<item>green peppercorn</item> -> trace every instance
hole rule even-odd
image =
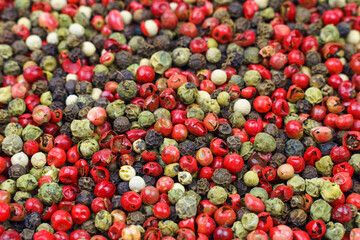
[[[348,162],[354,169],[354,171],[358,176],[360,173],[360,154],[353,154]]]
[[[231,228],[234,234],[234,237],[237,238],[242,239],[246,239],[246,238],[249,233],[244,227],[242,223],[240,222],[242,221],[235,221],[232,226],[232,228]]]
[[[86,159],[91,159],[91,158],[100,148],[98,142],[93,138],[88,138],[81,140],[78,144],[78,151],[81,156]]]
[[[217,96],[217,100],[220,106],[224,107],[229,105],[230,103],[230,94],[227,92],[224,91],[222,92]]]
[[[117,92],[120,98],[124,100],[125,101],[129,101],[135,97],[137,93],[137,87],[135,82],[131,80],[128,80],[120,82],[117,88]]]
[[[219,114],[221,109],[219,103],[214,99],[202,99],[201,102],[201,108],[204,112],[205,113],[212,113]]]
[[[26,108],[26,106],[24,100],[19,98],[15,98],[9,102],[8,109],[11,115],[17,117],[21,115],[25,112]]]
[[[167,52],[163,51],[160,51],[153,54],[150,59],[150,64],[153,68],[156,73],[161,74],[162,74],[171,67],[172,61],[171,55]]]
[[[0,188],[1,190],[5,190],[7,191],[12,195],[16,193],[17,189],[16,185],[16,181],[12,179],[8,179],[4,181],[0,184]]]
[[[174,205],[178,202],[179,199],[183,197],[184,193],[181,189],[177,188],[172,188],[168,193],[168,197],[170,202]]]
[[[242,143],[240,150],[240,153],[239,153],[241,156],[245,161],[249,160],[249,159],[251,155],[254,151],[254,145],[249,141]]]
[[[254,147],[255,151],[258,151],[264,153],[268,153],[273,152],[276,148],[276,142],[274,138],[270,135],[266,133],[260,132],[262,133],[258,133],[255,137],[254,143]]]
[[[53,183],[46,183],[42,184],[38,191],[38,196],[39,200],[48,205],[56,204],[60,202],[61,201],[63,197],[62,189],[57,183],[51,182]]]
[[[153,113],[155,118],[155,121],[157,121],[162,118],[165,118],[171,120],[171,115],[170,111],[164,108],[160,108],[156,109]]]
[[[3,104],[7,105],[12,99],[12,91],[11,93],[12,88],[11,86],[7,86],[5,87],[1,87],[0,90],[0,103]]]
[[[196,205],[200,205],[199,204],[202,199],[203,198],[199,195],[201,194],[199,194],[193,190],[189,190],[185,192],[184,195],[185,196],[189,196],[193,197],[196,201]]]
[[[110,227],[112,224],[112,218],[109,212],[105,210],[101,210],[96,214],[95,221],[95,226],[98,230],[103,231],[107,231]]]
[[[29,124],[23,129],[22,134],[22,139],[25,141],[32,140],[36,140],[42,135],[43,131],[42,129],[36,126]]]
[[[153,113],[149,111],[144,111],[140,113],[138,117],[138,122],[141,127],[148,127],[152,126],[155,122],[155,117]]]
[[[71,130],[72,134],[74,137],[83,138],[89,137],[93,134],[94,130],[94,127],[92,123],[87,119],[82,119],[84,120],[73,120],[71,123]]]
[[[120,100],[116,100],[107,105],[106,110],[107,115],[112,119],[115,119],[120,116],[123,116],[125,112],[126,106],[124,101]]]
[[[265,204],[266,212],[270,213],[273,216],[277,217],[282,215],[284,210],[285,206],[284,202],[280,200],[281,199],[274,197],[276,198],[272,198],[265,201]]]
[[[248,231],[252,231],[256,229],[259,221],[259,217],[254,213],[245,213],[242,218],[241,221],[242,224],[244,228]]]
[[[4,131],[6,137],[7,136],[8,136],[12,134],[17,134],[15,135],[21,136],[21,135],[23,128],[19,123],[9,123],[6,127]]]
[[[311,179],[307,179],[305,180],[306,186],[305,190],[307,191],[305,192],[311,196],[316,198],[320,196],[320,191],[322,187],[323,183],[324,185],[325,180],[321,178],[315,178]]]
[[[141,112],[141,110],[140,106],[139,106],[135,104],[129,104],[125,106],[125,110],[124,111],[126,116],[130,121],[134,121],[137,120],[138,117]]]
[[[198,94],[198,90],[195,83],[188,82],[190,83],[185,83],[178,88],[177,93],[178,96],[180,101],[183,103],[188,105],[194,103]]]
[[[268,198],[268,194],[264,188],[259,187],[255,187],[251,189],[249,193],[253,196],[259,198],[263,201],[267,200]]]
[[[321,199],[318,199],[311,205],[310,210],[310,214],[312,219],[315,220],[321,220],[325,222],[326,223],[330,221],[332,211],[332,207],[325,201]]]
[[[193,107],[189,109],[187,113],[187,118],[192,118],[197,119],[201,121],[204,120],[205,116],[205,115],[202,109],[198,107]]]
[[[259,181],[259,176],[258,178],[257,172],[253,171],[250,171],[246,172],[243,178],[246,185],[250,187],[254,187],[258,185]]]
[[[221,59],[221,51],[216,47],[211,47],[207,50],[206,54],[206,58],[208,62],[212,63],[216,63],[220,61]]]
[[[50,106],[53,100],[53,97],[51,92],[49,91],[45,91],[47,92],[42,93],[40,97],[40,100],[41,104],[48,106]]]
[[[230,115],[228,119],[230,122],[232,127],[235,128],[242,128],[244,125],[246,121],[244,116],[243,115],[240,111],[236,111],[234,112]]]
[[[29,192],[17,191],[14,196],[14,198],[13,198],[15,202],[20,204],[24,206],[27,200],[33,197]]]
[[[38,185],[38,182],[34,176],[30,174],[26,174],[19,177],[16,182],[16,187],[23,191],[27,192],[30,191],[34,190]]]
[[[256,87],[261,81],[261,76],[259,72],[254,70],[250,70],[246,72],[244,76],[244,81],[247,87],[248,86],[252,86]]]
[[[164,220],[166,221],[159,221],[158,226],[159,224],[159,228],[163,236],[169,236],[171,237],[175,235],[177,230],[179,229],[178,225],[173,221],[169,220]]]
[[[60,170],[61,169],[59,169],[52,165],[53,166],[45,166],[42,170],[41,176],[50,176],[51,180],[54,182],[59,182],[59,176],[58,178]]]
[[[320,193],[323,199],[328,202],[332,202],[341,197],[342,193],[342,192],[339,185],[335,183],[329,181],[325,181],[321,187]]]
[[[223,204],[226,200],[228,196],[228,194],[224,188],[219,186],[214,186],[214,187],[210,189],[207,195],[207,197],[210,202],[215,205],[219,205]]]
[[[309,87],[305,92],[305,99],[309,102],[314,105],[315,104],[321,103],[323,99],[323,97],[320,89],[315,87]]]
[[[294,192],[304,192],[306,187],[305,180],[301,177],[299,175],[295,174],[294,176],[287,181],[287,185],[291,187],[292,188]]]
[[[55,233],[54,229],[53,228],[50,224],[46,223],[42,223],[36,228],[36,232],[38,232],[42,230],[45,230],[53,234]]]
[[[174,64],[175,65],[181,67],[185,66],[188,62],[190,57],[190,50],[187,48],[175,48],[172,52],[172,60]]]
[[[172,178],[178,175],[180,168],[179,163],[172,163],[174,164],[169,164],[165,167],[164,171],[164,175]]]
[[[1,145],[2,145],[2,151],[8,155],[11,156],[17,153],[22,151],[23,146],[23,142],[19,135],[14,134],[10,134],[10,135],[5,137]],[[29,123],[28,127],[30,125]]]
[[[332,172],[333,166],[334,165],[332,159],[331,160],[330,156],[323,156],[319,161],[315,162],[315,166],[317,170],[321,175],[326,177],[327,176],[331,176]]]
[[[183,196],[185,197],[181,197],[177,202],[175,206],[177,215],[182,219],[187,219],[195,216],[196,215],[197,207],[197,203],[195,198],[191,196]]]
[[[345,230],[344,226],[340,223],[336,223],[329,221],[326,225],[326,231],[324,236],[326,239],[333,240],[342,240],[345,234]]]
[[[340,35],[338,29],[333,24],[329,24],[327,25],[321,29],[319,37],[320,37],[320,41],[324,44],[332,42],[338,42],[340,38]]]

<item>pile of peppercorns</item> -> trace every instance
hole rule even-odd
[[[360,240],[360,83],[360,2],[356,0],[131,0],[0,0],[0,240],[208,240],[304,240],[317,239],[340,240]]]

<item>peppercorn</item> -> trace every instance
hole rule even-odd
[[[85,190],[90,192],[94,190],[95,184],[92,178],[88,177],[83,177],[79,178],[79,180],[78,185],[80,190]]]
[[[318,174],[316,168],[310,165],[306,165],[304,169],[301,173],[301,177],[303,177],[305,179],[309,179],[318,178]]]
[[[185,156],[187,155],[191,156],[195,156],[196,151],[196,147],[194,142],[193,142],[190,141],[180,142],[178,148],[181,156]]]

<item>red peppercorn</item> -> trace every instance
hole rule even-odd
[[[51,166],[52,165],[54,165],[56,167],[60,167],[65,164],[66,159],[66,155],[65,151],[61,148],[57,147],[53,147],[48,153],[47,160],[47,164]]]
[[[68,231],[72,227],[73,223],[70,213],[67,212],[62,210],[57,210],[51,217],[51,224],[55,231]]]

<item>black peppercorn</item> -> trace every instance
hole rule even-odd
[[[282,72],[278,72],[272,75],[272,80],[274,83],[276,87],[277,88],[281,88],[285,87],[287,83],[287,79],[286,75]]]
[[[351,29],[350,25],[346,22],[342,22],[336,25],[336,26],[340,34],[340,37],[345,38],[346,38],[351,30]]]
[[[268,165],[276,169],[282,165],[282,164],[286,163],[287,159],[287,158],[284,154],[276,152],[276,153],[272,155],[269,161]]]
[[[143,170],[144,164],[143,164],[140,162],[136,162],[133,166],[133,167],[135,170],[137,175],[139,176],[143,176],[144,174]]]
[[[45,55],[56,56],[58,52],[57,51],[57,46],[56,46],[52,44],[48,43],[48,44],[43,45],[41,49],[44,53]]]
[[[78,182],[78,186],[80,190],[85,190],[91,192],[94,190],[95,184],[92,178],[90,177],[81,177]]]
[[[69,104],[71,105],[66,106],[64,110],[63,109],[63,114],[64,118],[67,122],[71,122],[78,117],[78,116],[80,109],[78,106],[79,105],[73,104]]]
[[[196,150],[200,150],[199,149],[207,146],[208,144],[208,142],[205,136],[199,136],[201,137],[196,137],[194,141],[195,146]]]
[[[65,122],[60,128],[60,134],[63,135],[72,136],[71,129],[71,122]]]
[[[88,207],[90,207],[92,202],[94,198],[94,197],[91,192],[84,190],[80,192],[76,197],[76,204],[82,204]]]
[[[29,229],[35,229],[41,224],[41,220],[40,215],[38,212],[32,212],[32,213],[26,216],[25,219],[25,227]]]
[[[325,64],[320,62],[320,63],[317,64],[312,66],[311,69],[312,74],[319,74],[325,76],[328,74],[328,70]]]
[[[123,50],[117,53],[116,52],[115,58],[115,62],[117,66],[121,69],[123,69],[130,65],[132,62],[132,55],[127,51]]]
[[[307,31],[307,35],[318,36],[320,33],[320,29],[321,31],[322,25],[319,23],[312,23],[308,25]]]
[[[68,95],[67,94],[66,90],[62,87],[56,87],[52,93],[52,96],[53,100],[63,102],[65,101]]]
[[[24,41],[20,40],[16,40],[15,42],[11,44],[12,50],[13,48],[13,53],[16,55],[20,54],[23,55],[27,53],[28,51],[28,49]]]
[[[331,150],[335,147],[337,146],[337,144],[333,142],[328,142],[324,143],[320,144],[319,143],[318,148],[322,154],[322,156],[330,155]]]
[[[148,175],[144,175],[143,178],[146,184],[146,186],[155,186],[156,182],[156,179],[153,177]]]
[[[80,95],[77,100],[77,105],[78,105],[80,109],[87,107],[88,107],[92,108],[93,106],[95,101],[94,100],[91,96],[92,95],[86,94],[82,95]]]
[[[307,148],[312,147],[310,146],[316,147],[316,143],[314,139],[312,137],[308,136],[307,136],[303,138],[302,143],[304,144],[305,148]]]
[[[48,86],[50,91],[53,92],[54,92],[54,90],[58,87],[63,88],[65,86],[66,80],[60,77],[55,77],[53,78],[52,78],[49,82]]]
[[[305,179],[311,179],[316,178],[318,177],[318,173],[315,167],[310,165],[306,165],[302,172],[301,173],[301,177]]]
[[[33,238],[33,234],[34,236],[35,231],[30,229],[25,228],[25,230],[24,228],[20,234],[20,236],[21,236],[23,240],[32,240]]]
[[[32,90],[34,94],[39,95],[39,96],[45,92],[48,91],[48,83],[47,81],[39,80],[35,82],[34,82],[31,87]]]
[[[130,191],[129,184],[128,182],[122,182],[118,184],[117,187],[117,194],[122,195],[129,191]]]
[[[110,173],[110,177],[109,181],[110,181],[116,185],[118,185],[121,181],[121,179],[119,175],[118,171],[111,171]]]
[[[273,123],[270,123],[268,124],[264,127],[263,132],[267,133],[272,136],[276,138],[278,135],[279,130],[277,126]]]
[[[153,44],[154,46],[157,50],[162,50],[166,51],[170,49],[171,45],[171,42],[169,37],[165,35],[159,35],[155,37],[154,40]]]
[[[271,80],[265,80],[257,85],[256,88],[258,92],[259,95],[264,95],[269,96],[275,91],[276,87],[273,81]]]
[[[181,36],[181,38],[180,36],[176,42],[176,47],[179,47],[188,48],[190,44],[190,42],[193,40],[188,36]]]
[[[65,89],[69,95],[72,94],[76,93],[75,92],[75,89],[77,82],[76,80],[70,80],[66,82],[65,85]]]
[[[148,130],[145,137],[145,141],[147,145],[150,149],[158,148],[162,143],[163,142],[163,138],[162,134],[157,132],[154,130]]]
[[[36,35],[40,37],[40,38],[45,40],[47,35],[47,34],[46,30],[40,27],[34,27],[32,28],[31,29],[31,35]],[[4,14],[4,13],[5,12],[1,13]]]
[[[107,38],[107,37],[101,34],[99,34],[95,35],[92,39],[90,39],[96,48],[99,53],[103,48],[103,43]]]

